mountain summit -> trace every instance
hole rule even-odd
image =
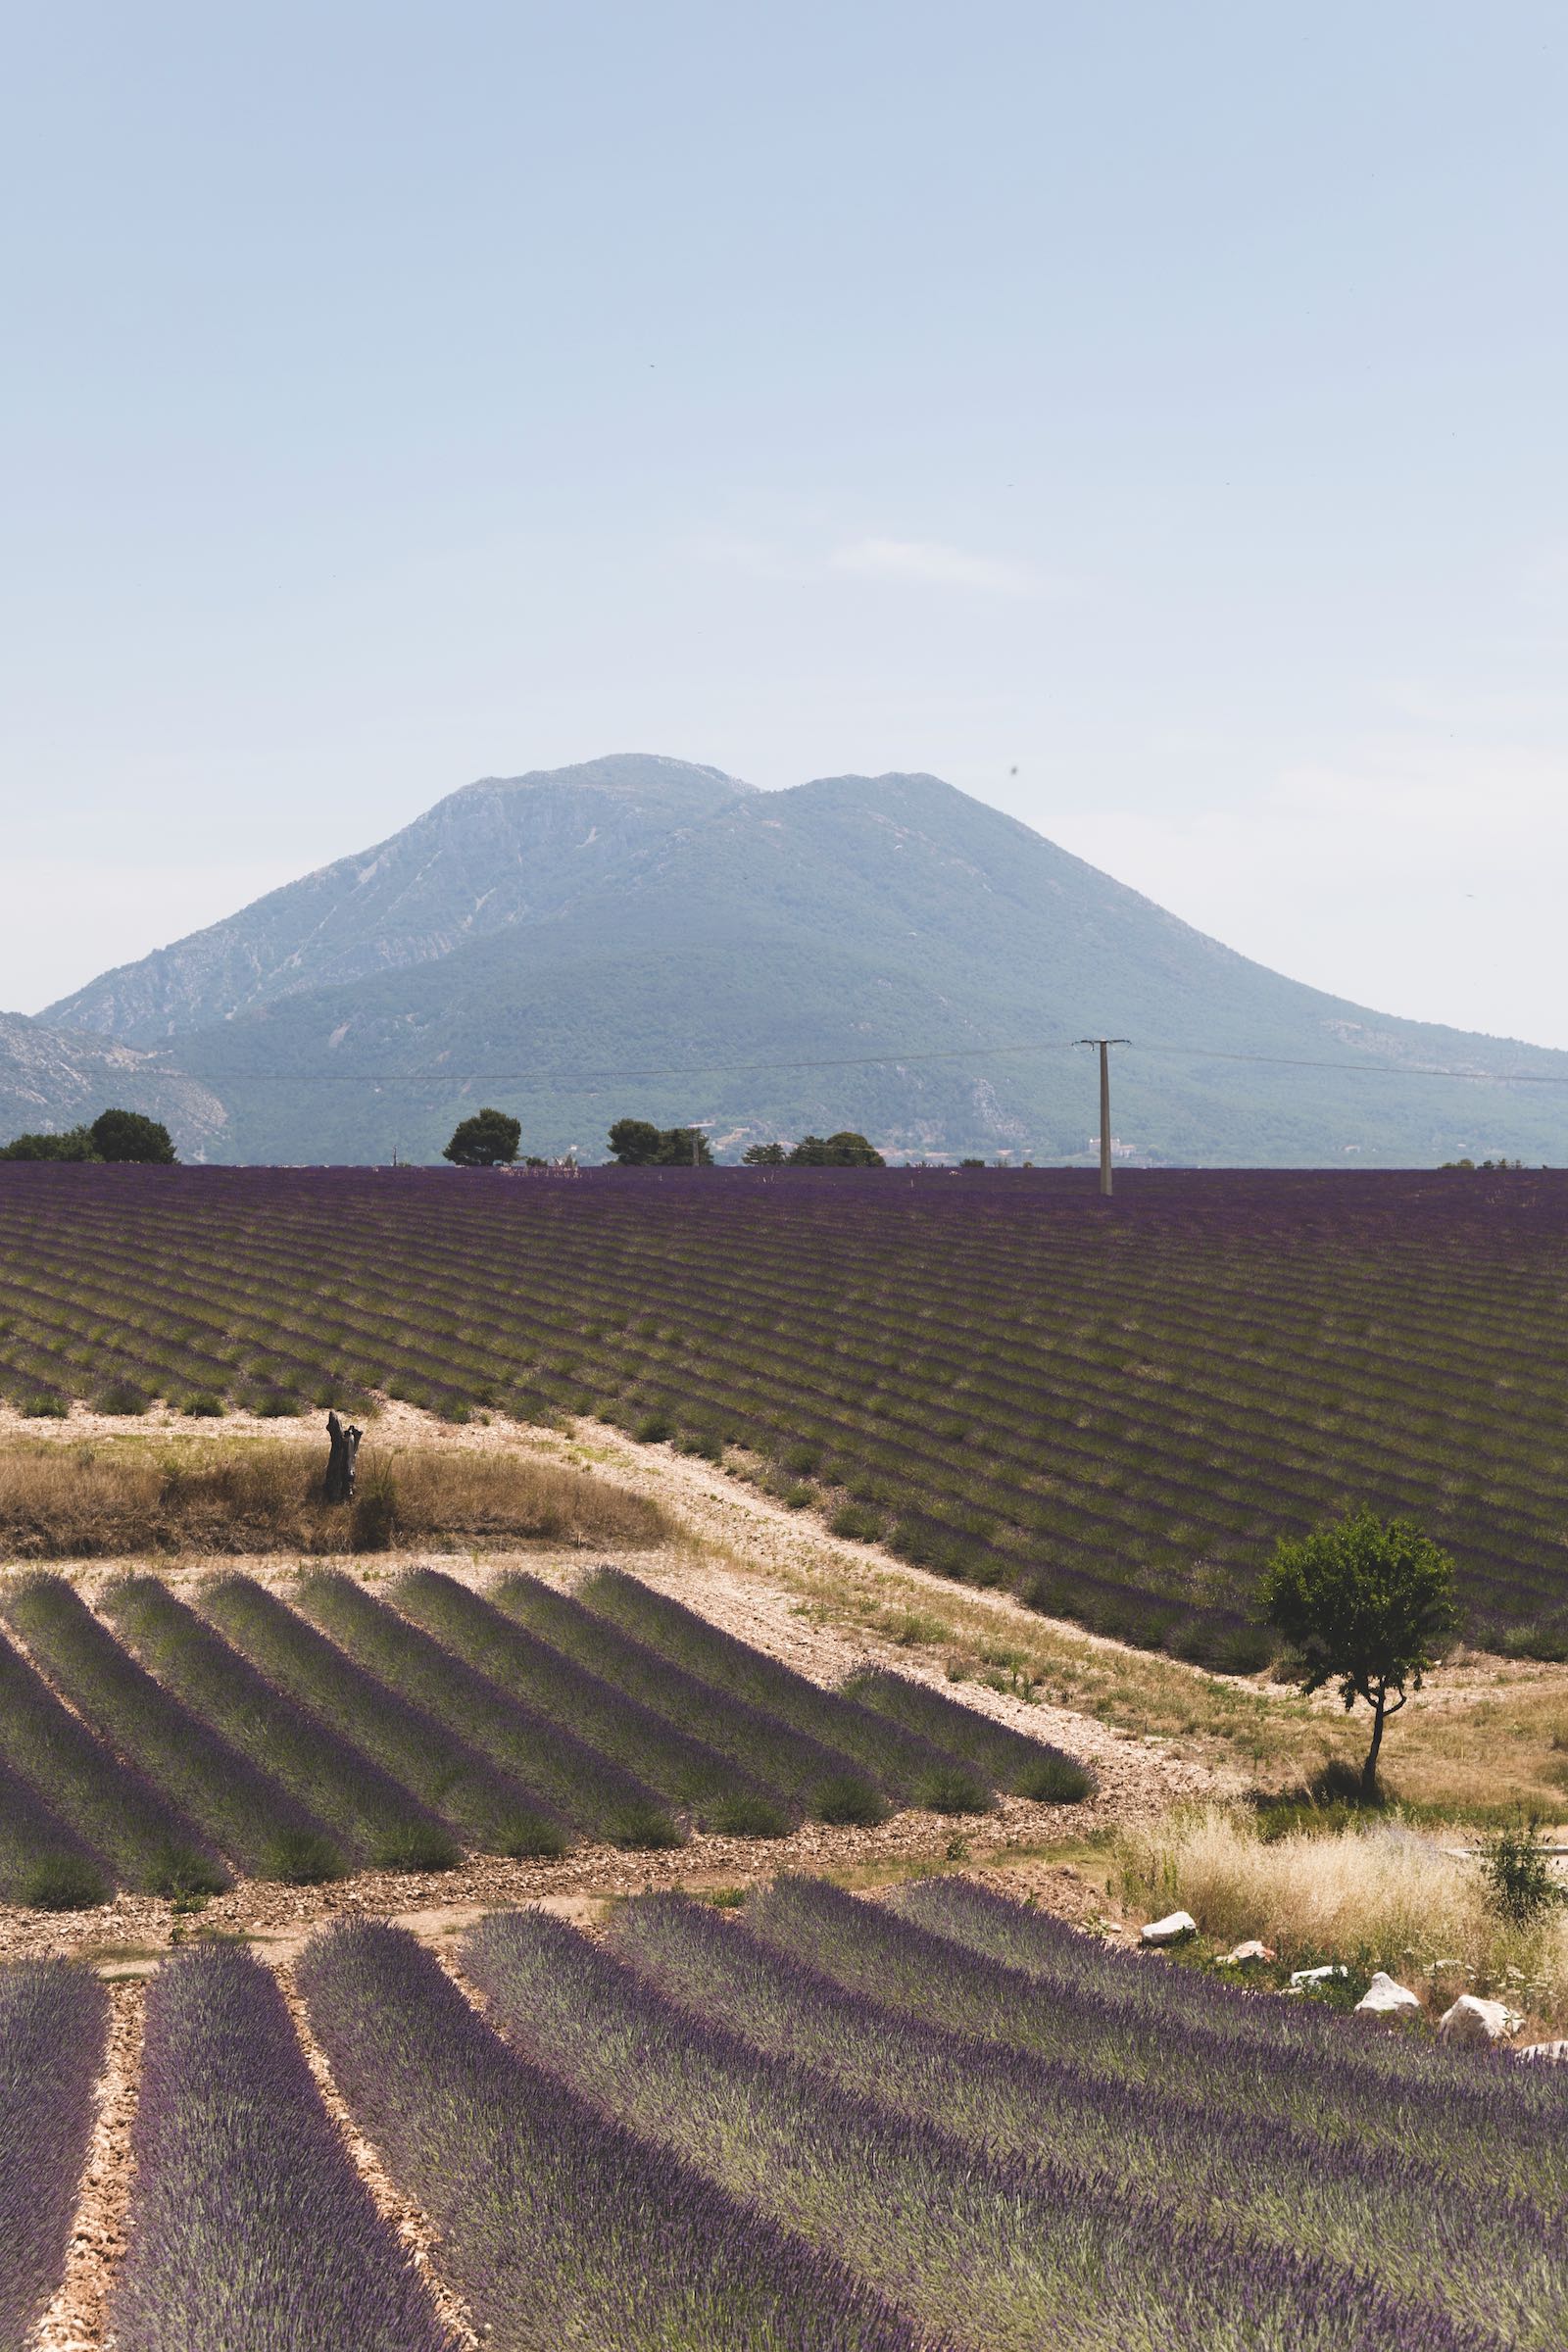
[[[525,1150],[597,1152],[612,1117],[708,1123],[716,1148],[853,1125],[892,1150],[997,1151],[1048,1160],[1084,1152],[1098,1120],[1091,1068],[1071,1041],[1093,1031],[1129,1036],[1116,1075],[1116,1135],[1140,1155],[1194,1163],[1418,1164],[1463,1154],[1559,1157],[1568,1055],[1386,1016],[1290,981],[1226,949],[1020,824],[929,775],[843,776],[762,793],[712,768],[646,755],[466,785],[379,846],[288,884],[224,921],[95,981],[48,1010],[47,1022],[130,1043],[199,1081],[228,1113],[210,1147],[224,1157],[295,1160],[433,1156],[459,1115],[493,1101],[521,1117]]]

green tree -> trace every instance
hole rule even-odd
[[[485,1166],[515,1161],[520,1144],[520,1121],[495,1108],[486,1106],[459,1123],[442,1155],[450,1162],[462,1166]]]
[[[753,1144],[743,1152],[743,1164],[758,1166],[776,1166],[784,1164],[787,1156],[786,1147],[780,1142]]]
[[[84,1125],[60,1133],[24,1133],[0,1150],[0,1159],[19,1161],[97,1161],[101,1156],[95,1147],[91,1130]]]
[[[855,1131],[839,1131],[825,1139],[810,1135],[804,1137],[788,1154],[791,1164],[818,1166],[885,1166],[885,1160],[864,1136]]]
[[[646,1121],[627,1118],[614,1122],[609,1130],[610,1150],[617,1163],[624,1166],[672,1165],[712,1165],[712,1157],[706,1136],[700,1130],[688,1127],[662,1130]]]
[[[1341,1521],[1298,1540],[1280,1540],[1258,1591],[1260,1612],[1289,1644],[1283,1672],[1308,1693],[1335,1682],[1348,1712],[1358,1697],[1373,1709],[1372,1735],[1361,1777],[1361,1794],[1369,1802],[1376,1792],[1378,1759],[1387,1716],[1399,1710],[1448,1645],[1459,1622],[1452,1561],[1408,1520],[1384,1521],[1366,1507]]]
[[[147,1116],[120,1108],[108,1108],[93,1122],[90,1131],[97,1155],[105,1161],[167,1165],[174,1164],[176,1156],[170,1133],[166,1125]]]

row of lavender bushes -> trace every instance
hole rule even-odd
[[[244,1872],[296,1881],[328,1879],[354,1867],[444,1870],[466,1849],[531,1856],[561,1854],[577,1836],[645,1848],[681,1842],[688,1813],[706,1830],[755,1838],[783,1836],[808,1813],[828,1822],[875,1823],[898,1801],[962,1814],[992,1807],[995,1785],[1062,1802],[1087,1795],[1091,1778],[1067,1757],[904,1677],[872,1673],[848,1691],[828,1691],[617,1571],[600,1570],[571,1597],[528,1577],[507,1576],[486,1599],[432,1570],[399,1580],[392,1606],[344,1574],[315,1571],[296,1582],[292,1606],[244,1576],[218,1578],[180,1597],[156,1576],[126,1575],[105,1588],[102,1623],[65,1577],[32,1573],[0,1592],[0,1610],[36,1663],[0,1639],[0,1770],[15,1777],[18,1796],[0,1827],[0,1898],[93,1902],[118,1883],[175,1894],[222,1885],[220,1854]],[[39,1666],[79,1714],[61,1705]]]

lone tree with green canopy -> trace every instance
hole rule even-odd
[[[1387,1716],[1399,1710],[1448,1647],[1459,1621],[1452,1560],[1406,1519],[1383,1520],[1366,1508],[1298,1540],[1281,1539],[1259,1586],[1259,1610],[1290,1645],[1281,1671],[1309,1694],[1335,1681],[1348,1712],[1359,1696],[1373,1709],[1372,1736],[1361,1776],[1361,1799],[1370,1803],[1376,1795],[1378,1759]]]
[[[510,1164],[515,1160],[519,1150],[521,1129],[519,1120],[493,1107],[486,1107],[460,1122],[443,1152],[443,1157],[453,1164],[473,1167]]]

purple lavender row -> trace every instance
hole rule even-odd
[[[583,1582],[576,1596],[589,1608],[686,1670],[746,1704],[761,1708],[806,1735],[842,1751],[883,1788],[914,1802],[935,1802],[944,1810],[980,1810],[990,1802],[990,1791],[958,1756],[919,1731],[822,1687],[625,1572],[604,1566]],[[942,1801],[945,1788],[966,1778],[974,1794],[971,1802],[950,1805]]]
[[[1568,2123],[1568,2083],[1554,2068],[1499,2068],[1489,2053],[1387,2034],[1347,2035],[1342,2017],[1312,2005],[1283,2005],[1271,1994],[1223,1984],[1201,1975],[1150,1965],[1147,1953],[1110,1948],[1050,1914],[953,1874],[900,1887],[887,1896],[887,1908],[901,1917],[984,1958],[1024,1973],[1043,1987],[1064,1994],[1083,1988],[1169,2024],[1180,2018],[1238,2041],[1251,2039],[1312,2057],[1321,2055],[1368,2074],[1439,2085],[1446,2099],[1460,2098],[1480,2088],[1488,2104],[1506,2099],[1522,2114],[1542,2113]]]
[[[323,1825],[281,1787],[175,1699],[122,1649],[64,1578],[38,1575],[9,1588],[0,1605],[45,1669],[97,1732],[147,1774],[162,1794],[189,1817],[203,1838],[254,1875],[293,1879],[340,1875],[342,1864]]]
[[[679,1844],[684,1835],[649,1786],[584,1741],[504,1691],[344,1574],[317,1571],[301,1579],[295,1591],[299,1607],[352,1656],[406,1699],[463,1728],[465,1738],[523,1786],[544,1807],[579,1830],[632,1847]]]
[[[1222,2011],[1200,2024],[1177,1997],[1168,2010],[1134,2007],[1098,1984],[1041,1984],[1025,1974],[951,1942],[882,1905],[859,1900],[821,1881],[782,1877],[751,1901],[747,1921],[763,1940],[892,2010],[1008,2048],[1069,2062],[1083,2073],[1140,2085],[1152,2096],[1188,2095],[1198,2069],[1209,2099],[1232,2106],[1241,2119],[1263,2115],[1370,2151],[1391,2148],[1413,2156],[1477,2193],[1517,2197],[1553,2211],[1568,2193],[1568,2142],[1554,2114],[1532,2113],[1499,2071],[1460,2062],[1434,2081],[1418,2063],[1404,2077],[1370,2078],[1353,2051],[1295,2035],[1293,2014],[1282,2004],[1275,2043],[1228,2032]]]
[[[36,2321],[61,2280],[94,2117],[94,2086],[108,2043],[109,2002],[105,1989],[83,1971],[50,1960],[0,1966],[0,2352],[27,2352]]]
[[[766,1783],[741,1770],[735,1762],[503,1614],[489,1600],[441,1572],[421,1568],[400,1579],[391,1593],[399,1609],[503,1690],[586,1740],[675,1805],[691,1808],[702,1828],[720,1833],[762,1836],[789,1828],[789,1812]]]
[[[339,1728],[357,1746],[477,1848],[518,1856],[562,1853],[570,1839],[564,1824],[513,1777],[503,1772],[445,1720],[417,1706],[360,1665],[270,1592],[248,1577],[226,1576],[202,1586],[201,1607],[253,1665],[315,1716]]]
[[[85,1908],[109,1900],[111,1877],[103,1861],[55,1815],[32,1785],[0,1758],[0,1900],[26,1907],[60,1910]]]
[[[737,1698],[678,1665],[579,1600],[527,1574],[508,1573],[489,1588],[488,1600],[550,1646],[606,1681],[634,1701],[692,1734],[773,1793],[813,1813],[825,1802],[858,1791],[873,1819],[881,1808],[877,1792],[848,1754],[794,1728],[769,1711]]]
[[[1430,2309],[1403,2304],[1346,2268],[1181,2223],[1155,2200],[1099,2185],[1048,2157],[980,2153],[940,2128],[852,2094],[820,2071],[762,2053],[722,2025],[694,2018],[612,1956],[542,1913],[515,1913],[487,1920],[464,1946],[464,1961],[509,2039],[627,2124],[683,2154],[730,2190],[846,2262],[929,2333],[946,2331],[976,2352],[1038,2352],[1042,2344],[1071,2344],[1077,2352],[1161,2346],[1175,2352],[1340,2352],[1472,2346],[1488,2341]]]
[[[51,1809],[87,1850],[100,1856],[115,1881],[158,1894],[219,1890],[228,1883],[226,1873],[189,1819],[171,1805],[142,1774],[122,1762],[59,1699],[17,1648],[0,1635],[0,1758],[37,1789]]]
[[[167,1962],[150,1986],[127,2257],[112,2301],[111,2322],[118,2352],[324,2352],[329,2345],[361,2352],[452,2352],[453,2339],[436,2315],[394,2228],[377,2214],[319,2094],[275,1980],[263,1964],[237,1949],[219,1949]]]
[[[338,2087],[390,2169],[441,2229],[443,2268],[465,2294],[498,2352],[919,2352],[913,2331],[841,2267],[735,2201],[669,2152],[614,2123],[550,2073],[509,2050],[409,1934],[367,1923],[318,1936],[301,1958],[298,1981]]]
[[[1441,2304],[1454,2319],[1543,2352],[1568,2339],[1568,2281],[1555,2224],[1534,2207],[1497,2197],[1482,2200],[1398,2148],[1360,2151],[1208,2094],[1208,2067],[1196,2064],[1186,2092],[1160,2091],[1082,2073],[1066,2062],[984,2043],[894,2012],[776,1950],[705,1903],[677,1894],[639,1897],[617,1909],[611,1927],[612,1947],[663,1994],[694,2016],[723,2025],[768,2055],[812,2065],[848,2090],[902,2115],[930,2120],[976,2151],[1030,2156],[1042,2148],[1101,2192],[1128,2189],[1194,2223],[1222,2212],[1237,2232],[1366,2271],[1404,2302]],[[1232,2059],[1232,2073],[1246,2073],[1246,2052]]]
[[[1058,1749],[909,1677],[883,1669],[867,1668],[841,1687],[846,1695],[933,1741],[982,1774],[993,1785],[1037,1801],[1079,1803],[1093,1792],[1094,1777],[1085,1767]]]
[[[101,1602],[104,1612],[141,1660],[193,1713],[290,1791],[334,1838],[345,1854],[372,1867],[437,1870],[451,1868],[461,1851],[444,1824],[408,1789],[341,1735],[335,1718],[314,1714],[274,1687],[245,1657],[173,1593],[159,1578],[132,1575],[112,1585]]]

